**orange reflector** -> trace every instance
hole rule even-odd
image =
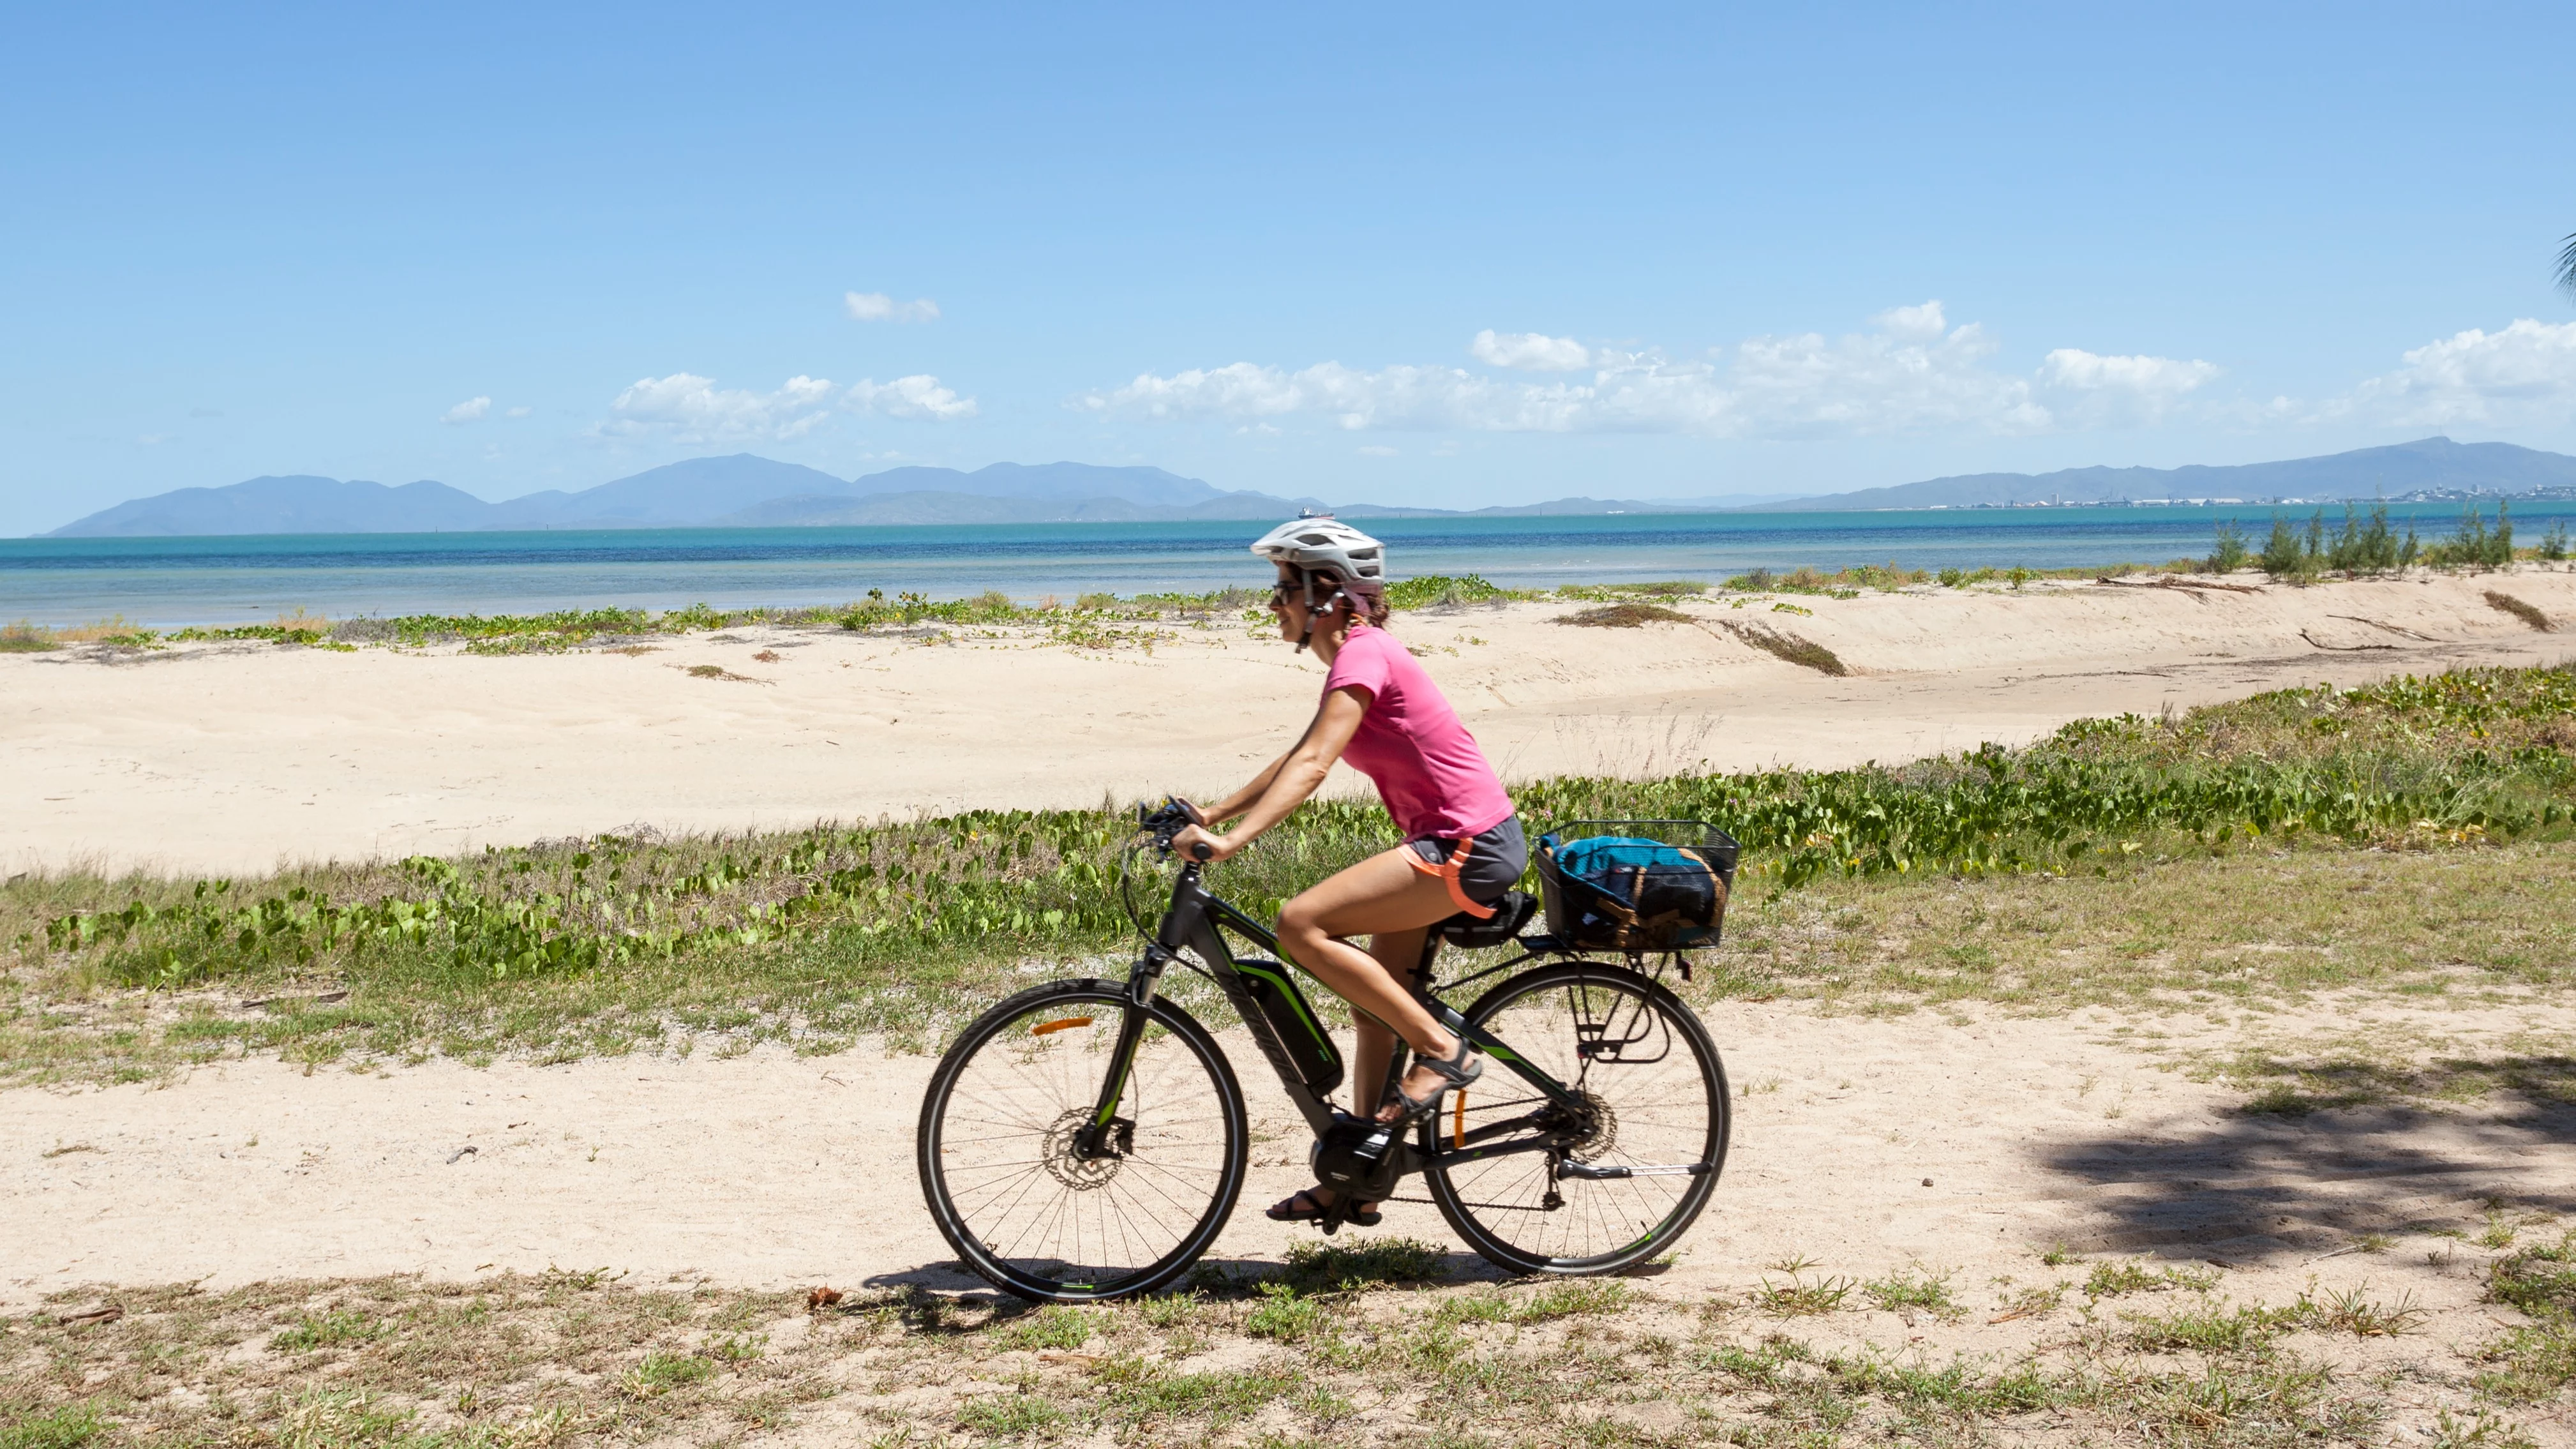
[[[1466,1091],[1464,1087],[1455,1088],[1456,1102],[1453,1119],[1453,1149],[1463,1149],[1464,1141],[1464,1118],[1466,1107]]]
[[[1060,1019],[1038,1025],[1031,1029],[1031,1035],[1040,1036],[1074,1027],[1091,1025],[1094,1018],[1086,1016]]]

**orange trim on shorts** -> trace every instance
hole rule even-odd
[[[1462,863],[1472,852],[1472,838],[1460,838],[1455,850],[1444,863],[1435,865],[1423,859],[1409,842],[1407,848],[1407,862],[1419,873],[1439,878],[1443,881],[1452,900],[1462,912],[1480,920],[1492,917],[1497,908],[1476,903],[1465,894],[1460,877]]]

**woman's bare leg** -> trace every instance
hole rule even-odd
[[[1419,1054],[1445,1059],[1458,1044],[1380,960],[1341,938],[1357,935],[1415,934],[1457,912],[1444,881],[1412,868],[1413,852],[1400,846],[1349,867],[1286,903],[1278,923],[1282,949],[1356,1008],[1386,1026]],[[1441,1078],[1419,1066],[1405,1078],[1404,1089],[1417,1097],[1437,1087]]]
[[[1357,1043],[1353,1058],[1351,1084],[1355,1112],[1363,1116],[1373,1115],[1385,1103],[1380,1095],[1397,1042],[1396,1035],[1370,1016],[1359,1014],[1355,1020]],[[1420,967],[1427,929],[1375,933],[1368,948],[1369,955],[1410,995],[1409,978]]]
[[[1279,935],[1285,953],[1355,1005],[1356,1041],[1349,1080],[1355,1115],[1374,1116],[1385,1104],[1379,1099],[1399,1037],[1382,1018],[1403,1008],[1438,1035],[1438,1055],[1455,1049],[1455,1042],[1413,998],[1405,979],[1419,966],[1428,925],[1456,912],[1444,885],[1411,869],[1400,851],[1383,853],[1329,879],[1289,902],[1280,916]],[[1362,893],[1369,887],[1399,886],[1415,894],[1382,911]],[[1315,1202],[1329,1207],[1338,1197],[1333,1189],[1319,1185],[1305,1191]],[[1371,944],[1365,953],[1338,936],[1368,932]],[[1360,890],[1348,890],[1347,877],[1368,871]],[[1408,927],[1384,924],[1407,915],[1416,918]],[[1408,1081],[1407,1087],[1420,1092],[1425,1085]],[[1383,868],[1390,861],[1401,877]],[[1368,924],[1347,924],[1356,916]]]

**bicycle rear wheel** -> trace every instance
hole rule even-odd
[[[1075,1134],[1090,1124],[1129,1003],[1124,982],[1070,979],[1021,991],[978,1018],[940,1061],[923,1105],[917,1137],[918,1171],[933,1218],[968,1267],[1007,1292],[1039,1302],[1094,1301],[1149,1291],[1184,1273],[1222,1229],[1242,1187],[1247,1149],[1245,1110],[1238,1082],[1210,1033],[1168,1000],[1153,1002],[1112,1122],[1117,1155],[1085,1159],[1074,1152]]]
[[[1465,1017],[1579,1095],[1581,1134],[1564,1156],[1588,1168],[1656,1168],[1655,1173],[1608,1180],[1556,1176],[1545,1152],[1505,1156],[1425,1172],[1426,1184],[1449,1225],[1480,1255],[1514,1273],[1587,1274],[1613,1272],[1667,1250],[1699,1215],[1713,1192],[1725,1158],[1730,1127],[1726,1077],[1717,1049],[1697,1016],[1669,990],[1626,967],[1567,961],[1513,976],[1481,996]],[[1495,1060],[1468,1094],[1462,1124],[1468,1130],[1540,1111],[1547,1100]],[[1426,1148],[1439,1145],[1462,1121],[1446,1110],[1426,1128]]]

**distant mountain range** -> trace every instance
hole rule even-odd
[[[54,531],[56,537],[398,532],[694,526],[776,527],[1163,519],[1279,519],[1320,502],[1225,490],[1154,467],[1000,463],[972,471],[908,466],[847,481],[803,466],[742,454],[680,462],[576,492],[546,491],[493,504],[433,480],[397,486],[308,476],[263,477],[220,488],[188,488],[119,504]]]
[[[2576,458],[2499,443],[2460,444],[2442,436],[2412,442],[2289,461],[2229,466],[2189,466],[2173,469],[2089,467],[2037,475],[2002,473],[1960,476],[1763,505],[1766,512],[1989,506],[2065,502],[2221,499],[2254,503],[2408,497],[2508,496],[2576,486]]]
[[[546,491],[494,504],[433,480],[395,486],[308,476],[261,477],[218,488],[187,488],[119,504],[54,531],[54,538],[649,527],[794,527],[1083,521],[1278,520],[1327,506],[1319,500],[1226,490],[1155,467],[998,463],[973,471],[907,466],[846,481],[812,468],[740,454],[679,462],[576,492]],[[2169,469],[2091,467],[2044,474],[1972,474],[1818,497],[1766,495],[1654,500],[1572,498],[1465,512],[1347,503],[1332,510],[1347,518],[1705,513],[1724,510],[1823,511],[2219,498],[2259,505],[2276,501],[2519,495],[2576,489],[2576,458],[2499,443],[2462,444],[2436,437],[2398,445],[2274,463]]]

